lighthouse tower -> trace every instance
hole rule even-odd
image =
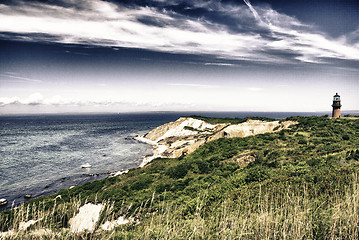
[[[340,97],[337,92],[336,95],[333,96],[333,102],[332,106],[333,108],[332,113],[332,117],[335,118],[339,118],[341,116],[340,107],[342,106],[341,103]]]

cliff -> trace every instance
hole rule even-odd
[[[248,120],[245,122],[239,124],[223,123],[217,123],[213,124],[202,120],[189,117],[182,117],[175,121],[165,124],[154,129],[142,137],[137,137],[136,139],[143,142],[148,143],[154,146],[153,155],[145,159],[143,165],[155,158],[160,157],[165,158],[175,158],[192,153],[194,151],[205,143],[221,138],[245,137],[260,134],[281,131],[282,129],[286,129],[292,125],[297,124],[297,122],[291,121],[286,121],[282,122],[278,121],[273,121],[269,122],[258,120]]]

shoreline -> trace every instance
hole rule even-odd
[[[9,209],[13,206],[18,206],[30,200],[31,199],[24,199],[25,194],[32,194],[32,199],[53,194],[65,189],[82,185],[86,183],[111,177],[115,177],[126,173],[131,169],[143,167],[154,159],[159,158],[175,158],[181,155],[185,155],[189,154],[208,141],[214,140],[218,138],[244,137],[248,135],[254,135],[266,132],[272,132],[278,123],[277,121],[271,122],[263,122],[256,123],[256,121],[233,124],[222,123],[212,124],[202,120],[190,117],[181,117],[174,121],[166,123],[155,128],[143,135],[133,135],[130,137],[138,143],[151,145],[151,155],[146,155],[136,159],[140,161],[127,169],[111,170],[106,173],[96,173],[77,176],[72,176],[67,179],[59,179],[49,184],[55,186],[54,190],[47,186],[40,186],[34,191],[20,192],[14,197],[4,196],[8,201],[7,205],[0,207],[0,211]],[[197,135],[210,136],[210,139],[195,138]],[[225,126],[227,132],[221,134]],[[218,130],[214,136],[212,132]],[[258,128],[257,125],[262,125],[266,125]],[[282,126],[283,129],[289,126]],[[244,129],[239,129],[240,126]],[[291,123],[291,125],[296,123]]]
[[[14,195],[13,197],[9,196],[0,196],[8,201],[5,205],[0,206],[0,211],[4,211],[13,209],[18,207],[24,204],[29,201],[40,197],[47,196],[58,193],[59,191],[83,185],[89,182],[93,182],[99,180],[105,179],[106,178],[119,176],[126,173],[131,169],[145,166],[149,162],[156,158],[154,155],[148,156],[143,157],[139,165],[131,168],[112,171],[98,173],[94,173],[75,175],[68,177],[58,179],[52,182],[45,186],[40,186],[35,189],[37,190],[30,190],[23,193]],[[59,182],[63,183],[64,179],[70,181],[71,179],[75,179],[72,185],[62,188],[58,188],[47,191],[45,190],[51,185],[55,185]],[[138,140],[137,136],[132,138],[140,143],[144,143],[144,141]],[[33,196],[30,198],[23,197],[28,193]],[[150,150],[153,152],[154,149]]]
[[[247,126],[244,130],[238,129],[232,129],[239,124],[228,126],[228,124],[219,123],[217,124],[211,124],[201,120],[190,117],[181,117],[175,121],[167,123],[151,130],[144,135],[137,135],[130,137],[138,143],[151,145],[151,155],[147,155],[136,159],[141,160],[133,166],[127,166],[130,168],[111,171],[111,170],[106,173],[100,173],[84,174],[76,176],[72,176],[66,179],[58,179],[46,186],[40,186],[34,191],[28,191],[25,193],[20,192],[17,196],[13,197],[7,196],[8,204],[0,208],[0,210],[4,210],[9,209],[13,206],[18,206],[28,201],[30,199],[23,199],[23,196],[28,193],[34,196],[32,199],[53,194],[65,189],[67,189],[85,184],[85,183],[103,179],[110,177],[115,177],[126,173],[131,169],[143,167],[154,159],[167,157],[172,158],[179,157],[176,155],[185,155],[192,152],[207,141],[215,140],[216,138],[227,137],[238,137],[235,132],[248,130],[248,125],[253,125],[252,128],[257,128],[256,121],[241,123],[240,126]],[[275,124],[270,122],[263,125],[273,124],[265,132],[271,132],[275,126]],[[207,140],[200,138],[196,138],[197,135],[210,136],[212,137]],[[219,134],[223,131],[223,127],[227,127],[226,137]],[[262,133],[264,131],[253,131],[249,135]],[[212,136],[213,130],[218,130],[219,132],[215,132],[217,136]],[[51,191],[51,185],[55,187]],[[171,138],[175,138],[176,139],[172,142]],[[16,202],[10,206],[12,202]]]
[[[166,146],[162,145],[160,145],[156,142],[146,138],[143,136],[137,136],[133,138],[139,142],[151,145],[152,147],[152,155],[148,156],[145,156],[140,165],[138,166],[142,168],[143,167],[148,163],[152,161],[153,159],[162,157],[162,155],[160,155],[168,149]]]

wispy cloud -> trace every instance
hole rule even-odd
[[[82,44],[147,49],[163,52],[207,55],[214,56],[219,59],[261,62],[274,64],[287,63],[311,63],[320,64],[327,63],[331,60],[350,60],[359,61],[358,31],[352,33],[339,39],[333,39],[292,17],[263,6],[253,6],[249,0],[244,0],[245,5],[237,5],[221,3],[214,1],[186,1],[187,10],[200,7],[210,12],[214,12],[221,16],[230,17],[231,24],[217,21],[204,15],[200,17],[193,16],[174,10],[169,7],[160,8],[155,6],[123,5],[107,1],[95,0],[91,1],[81,0],[76,1],[64,0],[56,5],[51,2],[31,2],[18,0],[12,4],[0,3],[0,29],[2,38],[6,37],[7,32],[13,38],[19,33],[19,38],[36,41],[50,41],[63,43]],[[172,3],[168,0],[167,6]],[[158,3],[166,4],[159,0]]]
[[[208,62],[209,63],[204,63],[204,65],[211,66],[235,66],[235,64],[227,63],[222,63]]]
[[[254,9],[249,0],[243,0],[247,6],[248,6],[250,10],[253,14],[256,19],[260,21],[262,21],[259,15],[255,9]]]
[[[16,73],[9,72],[5,72],[0,74],[0,79],[3,81],[9,81],[14,82],[14,78],[15,80],[15,82],[30,82],[41,83],[42,81],[42,80],[30,78],[22,76]]]

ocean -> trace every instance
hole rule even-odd
[[[142,135],[156,127],[168,122],[176,120],[181,116],[197,115],[215,117],[243,117],[258,116],[276,118],[284,118],[290,116],[324,115],[330,113],[303,113],[223,112],[199,112],[195,113],[165,112],[157,112],[155,113],[106,114],[56,115],[46,115],[0,116],[0,198],[6,198],[9,203],[5,208],[9,208],[12,204],[17,205],[26,201],[24,194],[30,194],[34,197],[54,193],[62,189],[107,177],[109,172],[115,172],[132,168],[138,167],[146,155],[151,154],[151,146],[134,140],[135,135]],[[84,164],[90,164],[92,168],[80,168]]]

